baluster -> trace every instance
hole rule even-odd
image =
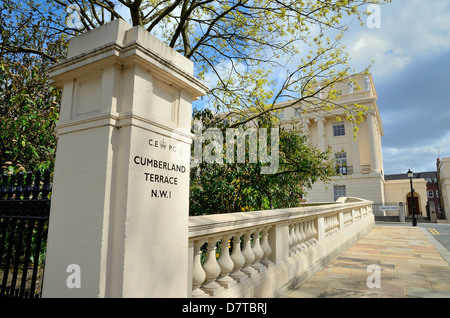
[[[305,249],[309,246],[306,243],[306,234],[304,230],[305,226],[305,219],[302,219],[300,225],[301,244],[302,249]]]
[[[228,288],[236,284],[236,281],[232,279],[229,275],[232,270],[234,265],[230,255],[229,248],[229,240],[231,237],[230,233],[227,235],[223,235],[221,241],[221,253],[218,262],[221,270],[219,278],[217,280],[218,283],[226,288]]]
[[[330,235],[333,235],[334,233],[335,227],[335,223],[334,216],[331,216],[330,219]]]
[[[294,235],[296,239],[295,245],[296,253],[300,252],[301,250],[300,243],[301,245],[301,237],[299,231],[299,220],[297,219],[294,224]]]
[[[203,283],[206,277],[206,274],[201,264],[201,258],[202,252],[201,248],[205,241],[195,241],[194,246],[193,271],[192,272],[193,275],[192,280],[192,297],[200,297],[206,295],[204,291],[199,288]]]
[[[289,255],[291,256],[295,254],[297,251],[295,247],[296,243],[297,243],[297,239],[294,233],[294,223],[291,223],[289,226],[289,233],[290,241],[289,239],[290,245],[290,251]]]
[[[331,221],[331,228],[330,235],[333,235],[336,231],[336,221],[334,215],[330,217]]]
[[[309,224],[310,240],[310,244],[313,245],[316,243],[314,229],[314,223],[313,225],[314,220],[315,219],[311,218],[309,220]]]
[[[335,223],[334,216],[330,216],[330,235],[331,237],[334,233],[335,227]]]
[[[292,226],[288,225],[288,241],[289,253],[289,257],[292,253],[292,250],[291,252],[293,242],[291,234],[291,227]]]
[[[220,239],[213,236],[213,238],[208,239],[207,248],[207,258],[203,266],[203,268],[206,274],[206,278],[204,283],[201,288],[207,293],[212,296],[216,295],[216,294],[224,289],[216,282],[216,278],[220,275],[221,270],[216,258],[216,242]]]
[[[317,243],[318,242],[316,238],[317,231],[316,231],[314,223],[314,217],[313,217],[309,219],[310,238],[310,244],[313,245]]]
[[[241,251],[241,238],[242,232],[238,232],[233,235],[233,246],[231,256],[234,266],[231,274],[230,275],[233,279],[240,283],[241,282],[245,281],[248,277],[245,273],[241,271],[241,270],[245,263],[245,258]]]
[[[328,216],[325,218],[326,230],[326,237],[328,237],[332,234],[330,232],[331,228],[331,225],[330,216]]]
[[[318,234],[315,224],[315,220],[314,217],[311,221],[312,229],[312,235],[314,244],[317,243],[318,243],[317,234]]]
[[[300,234],[300,220],[296,220],[294,226],[294,234],[297,241],[295,244],[295,248],[297,251],[298,254],[302,249],[301,242],[302,244],[302,237]]]
[[[308,247],[312,245],[310,241],[311,236],[309,224],[309,218],[306,218],[305,221],[304,227],[305,239],[305,243]]]
[[[255,259],[252,265],[253,268],[259,272],[265,271],[265,267],[260,262],[264,254],[262,247],[261,249],[260,236],[261,228],[259,228],[254,231],[252,235],[253,239],[253,245],[252,250],[255,256]]]
[[[242,252],[244,256],[245,260],[244,266],[241,270],[250,277],[257,273],[257,271],[252,267],[251,266],[255,260],[255,256],[252,250],[251,243],[251,238],[252,230],[251,230],[244,233],[244,246]]]
[[[334,233],[337,233],[338,232],[340,228],[339,226],[339,222],[338,215],[335,215],[334,218]]]
[[[270,229],[270,227],[265,227],[267,228],[264,228],[261,234],[262,238],[261,246],[263,250],[263,257],[260,262],[264,265],[264,266],[269,267],[273,264],[272,263],[269,259],[270,254],[271,256],[272,251],[268,239],[268,232]]]
[[[303,239],[301,234],[300,233],[300,229],[302,221],[299,218],[295,224],[295,235],[297,238],[297,249],[300,253],[304,248],[303,243]]]
[[[300,227],[301,221],[299,220],[298,219],[295,225],[295,234],[297,238],[297,245],[296,247],[299,253],[303,248],[302,243],[302,237],[300,233]]]

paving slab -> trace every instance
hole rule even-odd
[[[325,267],[297,288],[286,294],[285,298],[425,298],[450,298],[450,263],[449,252],[438,243],[423,229],[418,227],[390,226],[376,225],[372,231],[332,261]]]

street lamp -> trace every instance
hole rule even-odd
[[[411,202],[412,220],[412,226],[417,226],[417,221],[415,213],[414,198],[414,191],[412,181],[413,176],[413,172],[409,169],[409,170],[407,173],[407,174],[410,179],[411,195]]]

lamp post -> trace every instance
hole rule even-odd
[[[412,181],[413,176],[413,172],[409,169],[409,170],[407,173],[407,174],[410,179],[411,195],[411,202],[412,220],[412,226],[417,226],[417,221],[415,213],[414,198],[414,191]]]

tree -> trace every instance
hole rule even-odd
[[[43,14],[44,10],[30,10],[30,8],[38,8],[37,4],[30,0],[25,7],[22,2],[4,0],[0,9],[0,145],[0,159],[4,168],[14,171],[27,169],[31,170],[52,168],[56,144],[55,125],[59,116],[59,107],[60,91],[49,84],[47,70],[56,60],[65,58],[66,36],[57,32],[49,32],[53,13]]]
[[[141,26],[194,62],[197,77],[206,81],[210,88],[203,105],[218,112],[238,113],[252,110],[252,116],[247,116],[244,121],[234,123],[238,126],[261,115],[276,112],[299,102],[315,107],[342,107],[335,103],[337,91],[331,89],[327,95],[318,99],[319,93],[333,87],[334,83],[349,80],[350,75],[359,73],[349,68],[349,57],[340,41],[349,25],[343,21],[347,17],[354,17],[363,23],[367,5],[387,3],[392,0],[309,0],[303,1],[285,0],[87,0],[54,0],[61,10],[69,9],[71,19],[76,16],[79,30],[60,25],[61,32],[84,32],[117,18],[128,20],[134,26]],[[343,110],[354,123],[360,122],[366,109],[360,105],[348,108],[344,106]],[[287,100],[293,103],[278,104]],[[314,96],[314,103],[309,102]],[[316,85],[320,80],[321,86]]]
[[[245,142],[246,163],[226,162],[221,164],[202,161],[191,170],[190,215],[197,215],[236,212],[295,207],[300,205],[302,198],[315,182],[319,180],[329,182],[331,177],[335,174],[335,165],[329,148],[323,152],[309,144],[305,135],[300,134],[294,130],[281,130],[279,145],[279,166],[277,172],[270,174],[261,174],[261,162],[249,163],[249,142]],[[226,122],[220,121],[208,110],[194,111],[194,118],[201,121],[206,129],[211,127],[226,128],[231,127]],[[270,116],[261,116],[257,127],[273,127]],[[226,148],[231,145],[224,144],[225,151],[220,155],[225,156]],[[207,147],[207,142],[201,146]]]
[[[365,4],[374,3],[385,3],[391,0],[275,0],[42,0],[2,1],[0,52],[2,73],[0,83],[2,90],[0,103],[2,120],[2,160],[19,161],[31,166],[51,165],[55,144],[54,126],[57,120],[60,91],[50,87],[45,71],[51,64],[64,57],[67,36],[74,36],[116,19],[128,20],[134,26],[142,27],[194,62],[195,76],[205,81],[209,87],[208,95],[203,99],[203,107],[241,119],[228,125],[223,119],[214,124],[222,129],[238,127],[256,121],[260,127],[272,127],[274,115],[279,111],[298,103],[311,107],[330,109],[340,106],[352,122],[360,122],[366,109],[362,106],[347,107],[337,104],[338,92],[332,88],[335,83],[349,80],[351,74],[358,73],[349,67],[349,56],[340,42],[348,26],[343,20],[348,16],[363,21]],[[280,170],[272,175],[260,175],[261,164],[201,165],[193,174],[191,210],[197,213],[220,211],[225,212],[291,206],[296,205],[304,190],[317,180],[325,181],[333,174],[334,168],[328,152],[321,152],[307,145],[306,138],[288,130],[280,133]]]

